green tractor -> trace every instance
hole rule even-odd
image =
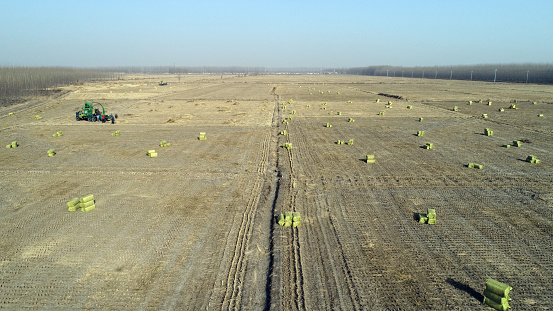
[[[76,120],[79,121],[84,120],[92,122],[100,122],[104,123],[107,122],[111,122],[113,125],[117,116],[118,118],[117,114],[113,115],[114,114],[107,115],[104,108],[102,104],[98,102],[85,102],[84,106],[76,112]],[[94,107],[94,103],[100,105],[102,110],[101,111],[97,108]]]

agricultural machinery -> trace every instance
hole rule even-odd
[[[108,122],[114,123],[116,118],[118,117],[117,114],[113,115],[114,114],[107,115],[104,108],[102,104],[98,102],[85,102],[84,106],[76,112],[76,120],[79,121],[84,120],[93,122],[98,121],[103,123]],[[102,110],[94,107],[95,104],[99,105]]]
[[[160,81],[159,84],[161,86],[162,86],[169,84],[165,81]]]

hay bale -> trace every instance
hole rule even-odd
[[[501,147],[509,148],[512,146],[508,144],[505,144]]]
[[[11,147],[14,148],[18,147],[20,145],[16,142],[18,141],[14,141],[11,143]]]
[[[300,212],[293,212],[292,215],[292,219],[294,222],[297,221],[301,221],[301,217]]]
[[[285,221],[284,225],[282,226],[287,227],[291,227],[293,223],[292,221]]]
[[[95,205],[92,205],[81,209],[81,212],[87,212],[91,211],[95,209]]]
[[[83,202],[82,203],[80,206],[80,207],[85,208],[89,207],[95,204],[95,201],[93,200],[89,200],[91,201]]]
[[[373,164],[375,163],[375,156],[373,155],[366,155],[366,163]]]
[[[426,214],[419,213],[418,216],[419,223],[427,223],[428,219],[428,218]]]
[[[428,219],[427,223],[430,224],[436,224],[436,219],[434,218],[435,219],[428,218]]]
[[[501,297],[505,298],[510,299],[508,295],[512,287],[506,284],[492,279],[488,279],[485,285],[485,290]]]
[[[427,214],[426,214],[429,220],[430,219],[434,219],[436,218],[436,214],[435,209],[427,209]]]
[[[284,226],[285,222],[286,222],[284,214],[281,213],[278,217],[278,223],[280,226]]]
[[[284,213],[285,221],[293,221],[293,213],[289,211]]]
[[[507,302],[511,299],[510,298],[501,296],[496,294],[492,292],[487,289],[485,289],[484,293],[483,293],[485,298],[486,297],[499,304],[500,304],[509,303]]]
[[[68,202],[67,203],[67,207],[73,207],[80,203],[80,199],[78,198],[74,198]]]
[[[421,118],[423,117],[419,118],[419,122],[423,122],[423,118]]]
[[[70,206],[69,208],[68,206],[68,211],[75,211],[80,207],[76,206]]]
[[[347,144],[349,145],[353,145],[353,139],[350,139]]]
[[[292,223],[292,227],[294,227],[294,228],[299,226],[301,225],[301,221],[293,221]]]
[[[522,145],[521,141],[513,141],[513,144],[512,145],[516,147],[521,147],[521,143]]]
[[[80,203],[85,203],[91,201],[95,200],[94,199],[94,198],[93,194],[90,194],[80,198]]]
[[[7,144],[9,145],[6,145],[6,148],[12,148],[11,144]]]
[[[503,304],[499,303],[497,303],[487,297],[484,297],[483,303],[497,310],[504,311],[505,311],[511,306],[507,303]]]
[[[158,155],[158,154],[154,152],[155,153],[151,153],[150,152],[149,157],[157,157]]]
[[[482,118],[487,119],[488,117],[488,115],[486,114],[482,114]]]

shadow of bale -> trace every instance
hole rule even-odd
[[[480,293],[475,290],[468,285],[457,281],[451,278],[447,278],[446,282],[454,287],[459,290],[461,290],[467,293],[475,299],[480,302],[482,302],[484,298],[483,294]]]

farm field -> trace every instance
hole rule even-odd
[[[19,147],[0,150],[0,309],[226,310],[492,310],[482,304],[485,280],[492,278],[513,286],[510,305],[517,310],[551,310],[553,301],[553,86],[336,75],[269,75],[265,76],[171,75],[133,75],[118,81],[86,83],[62,88],[60,94],[0,108],[0,133],[5,145],[17,140]],[[101,102],[109,113],[119,114],[115,124],[75,121],[75,111],[87,101]],[[67,211],[68,200],[94,193],[96,209],[87,213]],[[278,215],[287,211],[301,212],[300,227],[280,227],[276,221]],[[436,209],[436,225],[419,223],[417,214]],[[376,164],[365,163],[366,155],[375,155]],[[156,159],[145,155],[150,148],[158,152]],[[484,169],[468,168],[468,163],[480,163]],[[525,162],[533,154],[541,163]],[[486,127],[494,131],[493,137],[484,135]],[[503,147],[521,140],[521,147]],[[57,155],[48,157],[47,150],[55,148]],[[171,143],[171,147],[159,147],[161,140]],[[199,132],[205,132],[207,140],[198,140]],[[353,144],[335,144],[339,139]],[[159,87],[160,79],[170,83]],[[291,142],[291,150],[281,147]],[[64,136],[51,136],[59,130]],[[433,149],[422,148],[432,142]]]

